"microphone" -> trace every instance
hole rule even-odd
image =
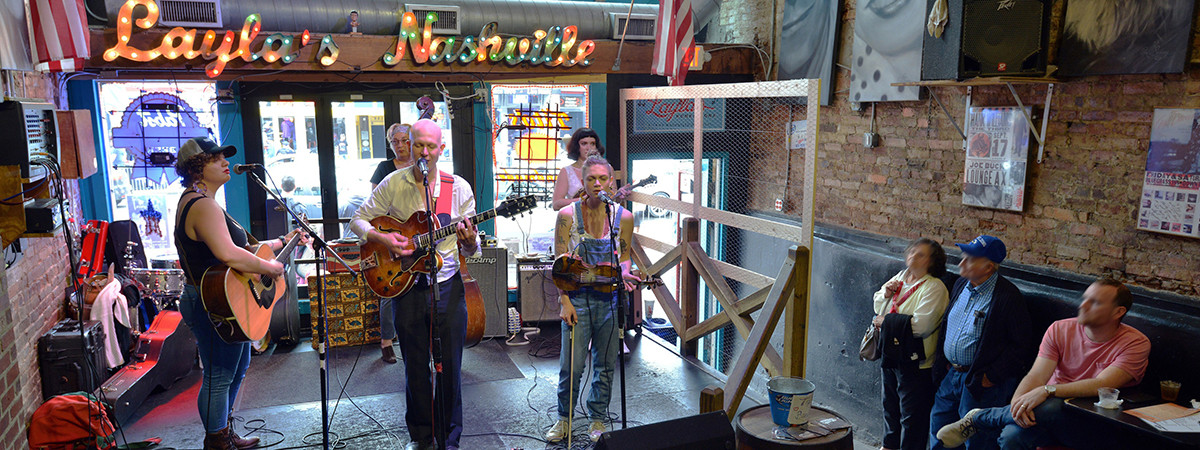
[[[619,205],[617,201],[612,198],[606,191],[601,190],[597,193],[597,197],[602,201],[611,205]]]
[[[426,158],[419,158],[416,163],[419,170],[423,174],[428,173],[429,169],[428,168],[428,163]]]
[[[260,168],[264,167],[260,164],[237,164],[232,167],[232,172],[239,175],[250,171],[256,168]]]

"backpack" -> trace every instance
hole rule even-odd
[[[31,449],[110,449],[115,448],[115,428],[109,418],[106,407],[93,395],[83,392],[75,392],[54,396],[37,408],[30,420],[27,437]]]

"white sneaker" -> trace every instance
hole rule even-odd
[[[570,432],[568,420],[564,419],[559,419],[547,432],[545,436],[546,440],[550,442],[555,443],[562,441]]]
[[[983,410],[976,408],[971,410],[962,418],[957,421],[943,427],[936,433],[936,437],[940,440],[945,448],[955,448],[964,444],[977,430],[973,422],[974,417]]]
[[[601,421],[593,421],[589,427],[589,437],[592,442],[597,442],[601,436],[606,430],[604,423]]]

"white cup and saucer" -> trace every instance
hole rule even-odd
[[[1099,401],[1095,402],[1094,405],[1100,408],[1109,409],[1120,409],[1123,402],[1123,400],[1119,398],[1120,391],[1115,388],[1109,388],[1106,387],[1098,389],[1098,393]]]

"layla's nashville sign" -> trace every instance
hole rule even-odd
[[[395,46],[391,47],[380,59],[388,67],[396,66],[409,52],[416,64],[435,64],[506,63],[512,67],[522,63],[555,67],[589,66],[595,43],[591,40],[577,41],[577,26],[551,27],[547,30],[537,30],[532,37],[502,37],[498,35],[498,25],[495,21],[485,25],[477,36],[433,36],[432,25],[437,19],[436,13],[429,13],[422,27],[413,13],[405,11]],[[205,68],[206,76],[218,77],[229,62],[239,58],[246,62],[264,60],[269,63],[289,64],[297,58],[301,49],[310,43],[309,30],[293,36],[276,33],[268,36],[257,50],[250,49],[261,28],[261,17],[258,13],[247,16],[239,33],[227,29],[218,42],[218,32],[208,29],[197,43],[197,29],[172,28],[162,39],[158,47],[150,49],[135,48],[129,44],[134,25],[142,29],[152,29],[158,21],[159,8],[155,0],[129,0],[120,9],[117,25],[117,43],[103,52],[103,59],[110,62],[120,58],[146,63],[161,58],[172,60],[180,58],[191,60],[200,57],[210,61]],[[317,61],[326,68],[337,61],[340,50],[332,35],[325,35],[316,54]],[[134,9],[139,6],[144,6],[145,16],[134,20]]]

